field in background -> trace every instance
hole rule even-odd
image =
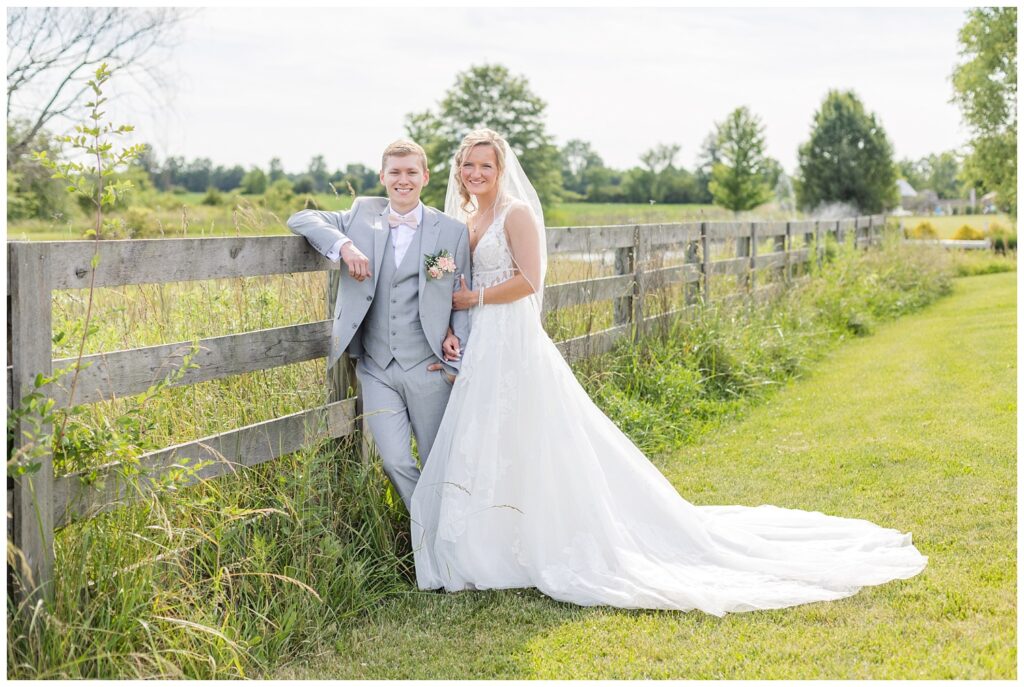
[[[992,223],[997,223],[1005,229],[1016,230],[1016,221],[1005,214],[993,214],[987,215],[976,214],[972,215],[924,216],[906,216],[898,218],[892,218],[902,221],[902,226],[910,230],[921,222],[927,221],[934,227],[941,239],[950,239],[960,226],[967,225],[986,234]]]
[[[112,212],[109,217],[115,225],[113,238],[143,237],[148,238],[287,234],[285,223],[288,215],[302,207],[301,202],[285,207],[267,207],[260,197],[223,194],[221,204],[214,206],[202,204],[206,194],[198,193],[174,194],[162,193],[140,197],[138,206]],[[549,227],[627,224],[670,223],[689,221],[733,221],[734,213],[717,206],[701,204],[663,205],[659,204],[562,203],[545,209],[545,222]],[[77,240],[92,226],[90,218],[76,208],[66,215],[45,220],[37,219],[10,222],[7,229],[7,240]],[[343,210],[351,206],[352,198],[348,195],[318,194],[309,197],[309,207],[325,210]],[[770,204],[739,216],[744,220],[779,220],[805,218],[798,213],[787,213]]]

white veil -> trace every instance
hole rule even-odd
[[[543,211],[539,198],[512,149],[505,140],[501,139],[505,160],[504,172],[499,182],[499,196],[495,204],[495,212],[499,211],[516,201],[520,201],[530,209],[533,216],[539,247],[539,283],[535,283],[521,268],[519,262],[513,253],[512,259],[519,273],[525,277],[534,289],[534,294],[529,297],[537,309],[539,316],[542,312],[544,283],[547,265],[547,247]],[[456,179],[457,171],[454,158],[451,165],[444,207],[444,213],[466,224],[471,212],[463,209]],[[479,208],[476,197],[471,195],[471,203],[474,210]]]

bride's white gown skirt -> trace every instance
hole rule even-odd
[[[686,501],[619,429],[594,405],[542,328],[531,303],[525,300],[473,309],[472,332],[447,411],[413,497],[411,515],[418,587],[449,590],[533,587],[556,599],[577,604],[656,609],[701,610],[712,614],[784,607],[851,596],[861,587],[916,575],[928,562],[911,543],[911,535],[863,521],[771,506],[696,506]]]

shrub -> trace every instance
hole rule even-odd
[[[938,238],[938,233],[932,224],[927,221],[921,221],[913,228],[906,230],[906,238],[915,239],[934,239]]]
[[[985,238],[984,233],[981,231],[969,225],[965,224],[957,229],[952,238],[956,240],[981,240]]]
[[[1016,231],[1005,227],[997,221],[992,221],[989,225],[987,232],[988,237],[991,241],[993,250],[997,253],[1004,254],[1008,251],[1016,251]]]
[[[127,209],[122,217],[127,233],[131,238],[161,235],[162,233],[161,227],[153,210],[144,207],[132,206]]]
[[[295,195],[292,183],[286,179],[279,179],[271,184],[264,195],[263,201],[268,209],[274,212],[282,214],[289,214],[295,210]]]
[[[220,206],[223,202],[223,197],[220,191],[216,188],[211,186],[207,190],[206,194],[201,201],[202,205],[213,206]]]

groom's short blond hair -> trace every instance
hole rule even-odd
[[[419,156],[424,171],[427,171],[427,157],[425,151],[420,145],[409,139],[399,139],[389,144],[385,149],[382,155],[381,171],[383,172],[387,164],[388,157],[395,156],[403,157],[401,156],[415,155]]]

